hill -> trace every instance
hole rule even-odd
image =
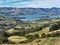
[[[0,7],[0,15],[11,16],[11,15],[14,16],[15,15],[15,17],[19,17],[17,16],[16,15],[32,15],[36,14],[45,15],[60,15],[60,8],[54,8],[56,7],[50,8],[18,8],[6,7]]]

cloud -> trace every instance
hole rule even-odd
[[[60,7],[59,3],[60,5],[60,0],[0,0],[0,6],[2,7],[22,7],[20,8],[25,7],[32,7],[36,8],[45,7]],[[4,6],[2,6],[2,5],[3,5]]]

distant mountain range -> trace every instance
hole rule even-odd
[[[41,14],[46,15],[60,15],[60,8],[54,8],[56,7],[50,8],[18,8],[6,7],[0,7],[0,14],[3,15],[7,15],[5,16],[12,15],[30,15],[39,14],[43,15]]]
[[[60,8],[54,8],[56,7],[50,8],[18,8],[6,7],[0,7],[0,16],[4,16],[6,18],[13,18],[24,19],[25,20],[26,19],[31,20],[44,19],[57,18],[59,17],[60,19]],[[22,17],[22,15],[23,15],[23,16]],[[36,15],[37,15],[37,16],[36,17]],[[43,15],[45,16],[42,16]],[[19,16],[20,16],[20,17],[19,18]]]

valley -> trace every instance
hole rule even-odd
[[[34,8],[0,8],[0,44],[5,44],[3,45],[7,44],[6,45],[10,44],[11,45],[11,44],[20,45],[59,45],[60,43],[59,44],[60,40],[60,12],[59,14],[60,9],[59,11],[60,8],[50,8],[52,9],[48,8],[36,8],[38,9]]]
[[[2,39],[0,42],[1,45],[3,43],[7,45],[10,44],[16,44],[21,45],[19,44],[25,45],[23,44],[29,45],[33,45],[31,44],[36,45],[57,45],[58,44],[59,45],[60,43],[59,44],[60,40],[60,29],[56,28],[58,29],[56,31],[55,28],[51,28],[53,29],[55,29],[50,31],[51,26],[53,26],[55,24],[59,24],[60,27],[60,19],[59,18],[51,19],[45,20],[47,19],[43,20],[45,19],[41,20],[40,20],[26,21],[25,22],[23,21],[18,19],[14,19],[1,17],[0,20],[0,39]],[[57,42],[56,43],[56,41],[57,41]]]

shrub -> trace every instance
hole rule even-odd
[[[6,37],[0,36],[0,44],[7,43],[8,41]]]
[[[49,30],[51,31],[58,30],[59,29],[59,25],[55,24],[51,26]]]
[[[37,34],[34,35],[36,36],[34,37],[39,38],[39,35]]]
[[[60,36],[60,32],[58,31],[56,31],[56,36]]]
[[[34,40],[34,36],[32,35],[27,35],[26,38],[28,39],[27,42],[32,42]]]
[[[37,34],[33,35],[26,35],[26,38],[28,38],[28,42],[31,42],[36,39],[39,38],[39,35]]]
[[[47,34],[46,37],[50,37],[50,34]]]
[[[47,34],[43,33],[42,32],[41,37],[45,38],[43,37],[46,37],[46,35]]]

